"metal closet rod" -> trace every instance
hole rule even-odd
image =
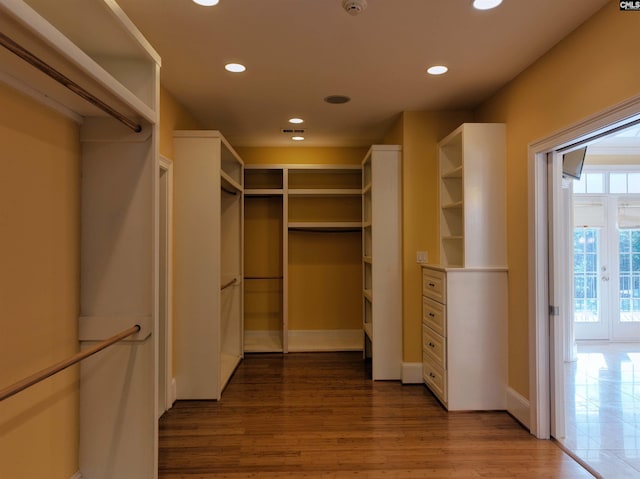
[[[1,390],[0,391],[0,402],[12,396],[33,385],[42,381],[104,349],[140,331],[142,327],[135,325],[109,338],[58,363],[50,367],[43,369],[36,373]]]
[[[15,42],[4,34],[0,32],[0,44],[7,49],[48,76],[56,81],[87,101],[113,117],[135,132],[142,132],[142,126],[128,118],[89,92],[33,54]]]

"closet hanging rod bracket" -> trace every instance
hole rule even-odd
[[[42,72],[79,96],[119,121],[132,130],[137,133],[142,132],[142,126],[128,118],[89,92],[79,85],[21,46],[0,31],[0,45]]]

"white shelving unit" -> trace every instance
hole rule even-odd
[[[423,266],[423,324],[423,379],[448,410],[487,410],[506,408],[507,276],[505,197],[505,126],[501,124],[467,124],[462,125],[439,143],[440,265]]]
[[[155,331],[158,313],[157,284],[158,266],[156,210],[158,199],[158,119],[160,58],[115,2],[108,0],[69,0],[62,9],[57,2],[45,0],[0,0],[2,33],[60,73],[95,96],[98,102],[90,102],[65,87],[6,48],[0,48],[0,80],[80,124],[81,164],[80,298],[78,328],[80,348],[85,349],[136,324],[141,326],[141,332],[81,362],[79,385],[79,473],[93,479],[150,479],[157,477],[156,354],[158,346]],[[120,121],[95,105],[101,101],[120,114]],[[98,29],[86,28],[88,24],[100,25]]]
[[[402,351],[402,265],[401,250],[402,246],[401,173],[401,147],[392,145],[373,145],[362,162],[363,187],[362,194],[363,258],[363,308],[364,354],[372,359],[372,379],[377,380],[393,380],[401,378]]]
[[[486,266],[505,267],[507,262],[506,257],[505,124],[478,124],[468,123],[462,125],[439,143],[440,237],[440,257],[442,266],[459,267],[482,267]]]
[[[243,356],[243,190],[243,161],[218,131],[174,131],[174,154],[175,262],[174,266],[175,282],[175,368],[177,399],[220,399],[224,388]]]
[[[244,312],[245,316],[244,347],[246,352],[281,352],[286,351],[287,336],[285,332],[287,323],[284,285],[286,270],[285,263],[287,245],[287,227],[284,219],[287,215],[285,167],[275,165],[245,165],[245,243],[244,247],[245,263],[244,277],[245,285]]]
[[[273,241],[257,243],[250,240],[249,230],[254,228],[248,214],[245,227],[247,231],[245,253],[248,259],[245,267],[246,295],[261,296],[263,300],[245,301],[245,320],[262,324],[262,330],[245,330],[245,352],[284,352],[306,350],[311,341],[306,338],[299,339],[300,332],[292,333],[289,328],[290,313],[289,308],[289,244],[290,234],[305,232],[311,233],[334,232],[360,232],[362,225],[360,220],[361,174],[361,165],[299,164],[280,165],[245,165],[245,207],[248,211],[254,208],[271,212],[271,232],[260,231],[256,225],[255,234],[267,235],[271,238],[278,237],[276,245]],[[250,304],[262,301],[263,309],[254,311]],[[265,257],[276,257],[282,260],[277,263],[269,262]],[[343,346],[328,344],[322,347],[339,349]],[[354,205],[357,209],[357,219],[353,213]]]

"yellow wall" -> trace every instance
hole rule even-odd
[[[427,251],[429,263],[437,264],[439,259],[438,234],[438,182],[437,143],[463,122],[472,120],[472,113],[463,111],[449,112],[404,112],[388,133],[383,142],[389,144],[401,144],[403,148],[402,160],[403,228],[403,361],[408,362],[422,362],[421,325],[421,268],[416,262],[416,251]]]
[[[0,226],[0,389],[77,352],[77,319],[79,308],[79,211],[80,175],[79,130],[76,124],[0,83],[0,131],[2,183],[0,190]],[[33,479],[37,478],[68,479],[78,470],[78,370],[72,368],[0,403],[0,477],[10,479]]]
[[[160,145],[159,148],[160,154],[170,159],[173,159],[173,130],[198,129],[202,127],[199,123],[180,103],[178,103],[170,92],[161,86],[160,91],[160,103],[159,140]]]
[[[619,12],[618,1],[610,1],[605,7],[479,108],[476,112],[476,120],[482,122],[505,122],[507,126],[507,218],[509,285],[509,386],[527,398],[529,394],[529,344],[527,308],[528,302],[528,262],[527,243],[530,233],[527,222],[528,180],[528,145],[626,99],[640,94],[640,55],[636,47],[640,42],[640,18],[633,12]]]

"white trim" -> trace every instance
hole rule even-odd
[[[525,428],[530,428],[530,403],[526,398],[511,388],[507,388],[507,393],[506,397],[508,413],[521,423]]]
[[[361,329],[351,330],[288,330],[288,352],[341,351],[361,351],[363,347],[363,332]]]
[[[283,352],[282,339],[282,330],[248,330],[244,329],[244,352]]]
[[[418,362],[412,363],[402,362],[402,369],[401,378],[402,384],[421,384],[424,382],[423,375],[423,367],[422,362]]]
[[[551,398],[550,392],[548,303],[547,294],[548,279],[546,226],[547,222],[546,202],[546,153],[581,142],[586,142],[595,135],[611,129],[613,124],[620,125],[630,123],[640,118],[640,94],[612,107],[530,144],[528,149],[529,203],[528,213],[529,229],[529,325],[530,419],[530,431],[539,438],[550,438]]]
[[[164,348],[165,368],[165,405],[158,405],[163,412],[169,410],[175,401],[176,397],[175,380],[173,376],[173,275],[173,164],[172,160],[159,154],[159,171],[165,171],[167,176],[166,180],[167,184],[166,199],[167,203],[165,240],[166,238],[166,257],[165,259],[166,275],[164,288],[166,293],[165,304],[165,343],[157,346]]]

